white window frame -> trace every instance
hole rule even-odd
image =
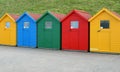
[[[24,22],[24,27],[25,29],[30,27],[30,22]]]
[[[45,29],[52,29],[52,21],[46,21],[45,24]]]
[[[70,24],[70,28],[73,29],[78,29],[79,27],[79,21],[71,21]],[[77,25],[78,26],[75,25],[76,23]],[[76,26],[76,27],[75,28],[75,26]]]
[[[10,28],[10,22],[6,22],[5,27],[6,28]]]

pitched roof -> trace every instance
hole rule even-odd
[[[80,16],[82,16],[85,20],[89,20],[87,19],[91,18],[91,16],[88,12],[81,10],[73,10],[61,21],[63,21],[71,15],[71,14],[76,13]]]
[[[44,13],[37,21],[38,22],[47,15],[49,14],[50,15],[58,21],[61,22],[61,21],[65,16],[65,14],[60,14],[53,12],[48,11]]]
[[[65,16],[65,14],[60,14],[53,12],[49,12],[52,14],[58,19],[61,21]]]
[[[19,17],[19,15],[13,14],[8,14],[16,21]]]
[[[104,8],[103,9],[99,11],[99,12],[89,19],[89,21],[93,20],[95,18],[103,12],[105,12],[112,16],[113,17],[119,20],[120,20],[120,15],[118,13],[107,10],[109,9]]]
[[[31,19],[35,21],[39,18],[40,18],[41,15],[40,14],[30,13],[26,12],[22,14],[16,21],[17,22],[21,19],[26,15],[30,17]]]
[[[74,10],[75,12],[82,16],[86,19],[89,20],[87,19],[91,18],[91,16],[88,12],[81,10]]]
[[[7,16],[14,21],[16,21],[19,17],[19,15],[6,13],[1,17],[0,21],[4,19],[5,17],[6,16]]]
[[[38,20],[36,19],[40,18],[41,15],[40,14],[30,13],[29,14],[33,19]]]

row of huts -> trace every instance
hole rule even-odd
[[[28,13],[26,12],[20,16],[13,14],[9,14],[7,13],[1,17],[0,22],[0,44],[3,45],[8,45],[21,47],[25,47],[36,48],[36,47],[41,48],[60,49],[65,50],[78,50],[82,51],[101,52],[105,52],[120,53],[120,15],[105,8],[103,8],[103,9],[93,16],[92,16],[87,12],[80,10],[74,10],[67,14],[68,15],[53,13],[55,12],[50,12],[48,11],[44,14],[43,15],[39,14]]]

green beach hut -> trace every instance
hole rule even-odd
[[[66,15],[62,14],[59,14],[52,12],[47,11],[44,15],[43,13],[43,17],[42,15],[37,21],[37,40],[38,38],[37,42],[38,48],[44,48],[51,49],[55,49],[59,50],[60,48],[60,44],[61,40],[60,42],[61,38],[60,40],[61,25],[61,21],[64,17]]]

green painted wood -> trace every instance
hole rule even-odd
[[[48,14],[44,14],[46,15],[42,17],[44,18],[42,18],[38,21],[37,22],[38,26],[37,30],[38,28],[38,48],[43,48],[56,49],[60,49],[60,23],[57,19],[56,21],[56,17],[55,19],[51,14],[47,13]],[[45,25],[46,21],[51,21],[52,23],[52,29],[45,29]]]

